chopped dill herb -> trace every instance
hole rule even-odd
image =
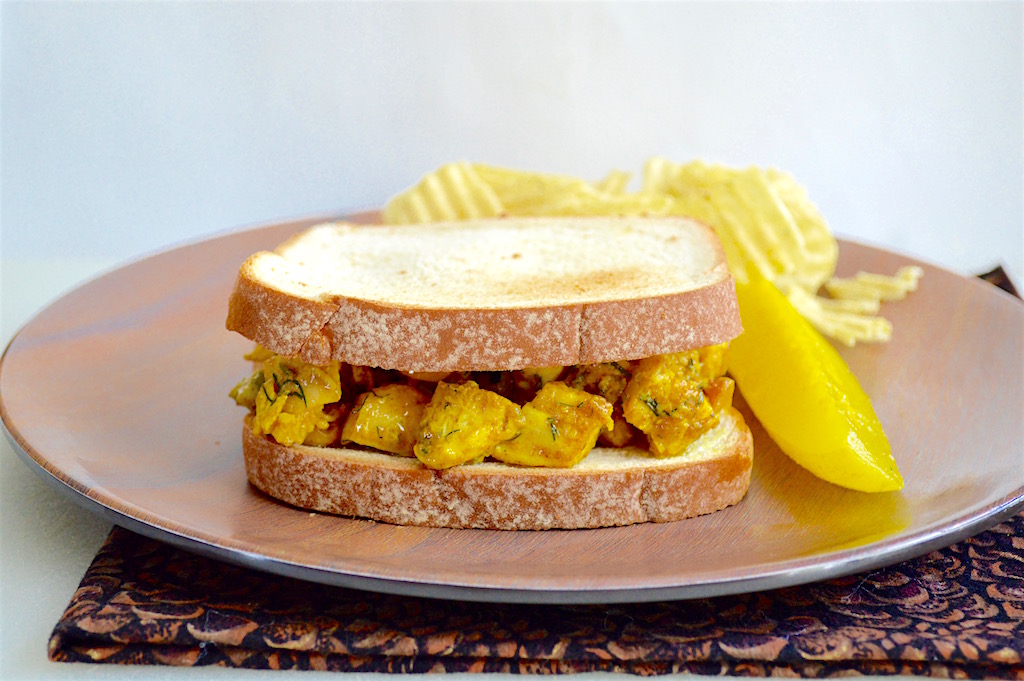
[[[668,410],[661,406],[656,399],[648,395],[640,398],[643,403],[649,408],[656,417],[670,416],[678,410],[678,407]]]
[[[288,379],[281,383],[282,388],[287,385],[294,385],[298,389],[292,391],[287,394],[289,396],[295,395],[300,397],[304,405],[308,406],[302,385],[296,379]]]
[[[287,378],[282,381],[276,373],[272,374],[275,393],[280,396],[282,387],[289,385],[293,385],[297,387],[297,389],[287,393],[285,396],[299,396],[305,406],[308,406],[302,385],[295,378]]]
[[[622,366],[616,361],[613,361],[608,363],[618,371],[626,376],[631,378],[633,376],[629,370]]]
[[[547,420],[552,436],[553,441],[557,440],[559,433],[557,426],[555,417],[549,417]]]

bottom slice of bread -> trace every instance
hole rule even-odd
[[[418,460],[364,450],[297,446],[285,447],[264,436],[253,434],[248,418],[243,433],[243,448],[248,478],[253,485],[273,497],[302,508],[402,525],[512,530],[571,529],[673,521],[717,511],[740,501],[748,489],[752,462],[752,441],[750,432],[737,410],[724,410],[719,425],[702,436],[681,456],[659,460],[636,448],[595,448],[580,464],[568,469],[518,467],[492,462],[460,466],[441,471],[425,468]]]

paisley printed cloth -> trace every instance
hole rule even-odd
[[[951,547],[884,569],[815,584],[750,594],[652,604],[563,606],[465,603],[369,593],[268,575],[198,556],[116,527],[85,576],[49,642],[50,658],[58,661],[385,672],[485,672],[550,673],[614,671],[645,675],[679,673],[820,677],[853,674],[903,674],[947,677],[1024,679],[1024,513]]]

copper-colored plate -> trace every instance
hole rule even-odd
[[[0,362],[0,417],[26,462],[57,486],[116,523],[197,552],[267,571],[334,584],[406,594],[498,601],[605,602],[697,597],[784,586],[855,572],[915,556],[980,530],[1019,509],[1024,501],[1024,305],[992,286],[925,265],[920,291],[883,309],[896,328],[893,342],[841,350],[874,402],[907,483],[902,493],[870,495],[847,491],[815,479],[787,460],[748,414],[755,437],[755,466],[750,492],[738,506],[684,522],[581,531],[513,532],[411,528],[310,513],[283,505],[255,491],[246,481],[240,448],[242,412],[226,395],[248,368],[241,356],[251,344],[224,329],[226,301],[239,265],[249,253],[274,246],[311,220],[232,233],[140,260],[86,284],[42,311],[16,335]],[[891,272],[911,259],[854,243],[841,242],[840,275],[858,271]]]

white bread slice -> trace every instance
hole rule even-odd
[[[749,488],[753,446],[750,432],[737,410],[724,409],[718,426],[704,434],[680,457],[657,459],[638,449],[595,448],[582,462],[569,469],[517,467],[495,462],[459,466],[441,471],[430,470],[414,459],[361,450],[281,445],[266,437],[254,435],[248,418],[242,435],[245,464],[250,483],[271,496],[302,508],[404,525],[520,530],[595,528],[646,522],[674,521],[716,511],[738,502]]]
[[[334,223],[317,226],[290,239],[272,252],[257,252],[242,265],[229,304],[227,327],[279,354],[296,355],[316,365],[337,359],[352,364],[410,371],[501,370],[633,359],[716,344],[736,337],[741,330],[734,285],[720,244],[709,227],[685,218],[509,218],[390,227]]]

